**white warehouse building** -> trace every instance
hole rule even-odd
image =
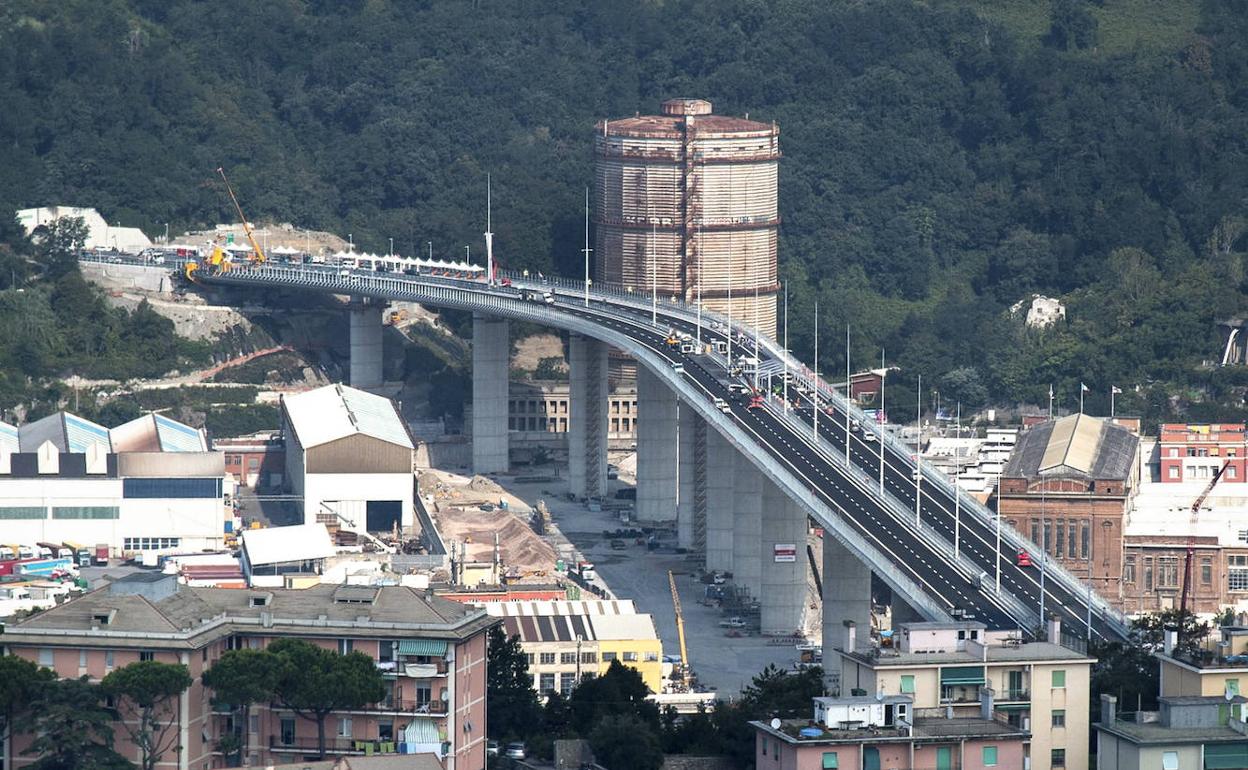
[[[291,493],[301,498],[305,524],[320,523],[348,531],[389,532],[397,526],[405,532],[412,528],[415,491],[414,442],[393,401],[337,383],[289,397],[282,400],[282,430],[285,443],[286,476]]]
[[[70,413],[60,412],[20,427],[0,423],[0,532],[5,543],[74,542],[89,548],[107,543],[113,556],[133,555],[145,551],[180,551],[221,548],[232,514],[226,502],[229,491],[222,453],[210,451],[203,432],[159,415],[146,415],[112,430]]]

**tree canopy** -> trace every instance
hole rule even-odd
[[[964,368],[949,387],[997,402],[1044,403],[1052,382],[1061,408],[1075,405],[1081,380],[1093,387],[1087,408],[1106,411],[1110,385],[1124,388],[1118,405],[1157,420],[1173,409],[1162,390],[1181,390],[1186,409],[1236,417],[1244,386],[1213,383],[1202,362],[1221,353],[1216,321],[1244,311],[1248,160],[1248,21],[1240,0],[1175,0],[1182,23],[1151,44],[1109,46],[1150,21],[1090,0],[1052,0],[1040,27],[1009,23],[998,4],[971,0],[759,3],[746,0],[436,3],[245,2],[12,0],[0,11],[0,130],[7,161],[0,170],[0,210],[60,201],[96,206],[111,220],[148,229],[211,224],[233,216],[213,169],[226,166],[251,216],[350,233],[361,248],[415,253],[432,240],[435,254],[457,256],[480,239],[486,173],[493,175],[497,253],[505,266],[579,274],[581,198],[591,180],[594,119],[651,112],[670,95],[708,96],[718,112],[778,122],[784,154],[780,172],[781,276],[790,286],[791,345],[809,360],[815,300],[831,340],[852,326],[855,366],[874,364],[882,347],[909,374],[931,383]],[[73,351],[85,362],[115,328],[104,322],[97,334],[30,342],[4,363],[6,370],[52,366]],[[1048,330],[1030,330],[1008,309],[1036,292],[1067,301],[1067,320]],[[0,310],[0,322],[51,330],[44,315]],[[22,273],[11,251],[0,253],[0,268]],[[914,402],[897,394],[899,416]],[[844,354],[828,345],[827,365]]]
[[[135,662],[114,670],[105,676],[101,683],[102,690],[113,698],[119,718],[118,723],[140,750],[142,770],[154,770],[163,755],[178,742],[177,698],[194,683],[185,665],[165,663],[151,660]]]

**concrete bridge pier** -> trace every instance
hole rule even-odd
[[[762,601],[770,601],[772,597],[762,597],[760,544],[763,530],[763,488],[766,482],[761,473],[747,457],[735,452],[735,470],[733,480],[733,567],[735,585],[747,589],[751,596]]]
[[[363,298],[353,298],[348,306],[349,322],[349,381],[352,387],[367,390],[379,388],[383,383],[383,336],[382,315],[386,304]]]
[[[707,570],[720,570],[734,572],[734,482],[736,450],[716,431],[707,427],[706,432],[705,475],[705,524],[706,530],[705,565]]]
[[[570,413],[568,442],[569,462],[569,491],[579,497],[604,497],[607,491],[608,389],[607,345],[591,338],[573,334],[570,338],[569,352],[570,378],[569,409]]]
[[[706,424],[688,404],[678,403],[678,458],[677,467],[678,477],[677,526],[678,546],[695,552],[704,557],[706,535],[705,508],[705,451],[707,435]]]
[[[475,314],[473,319],[472,372],[473,401],[472,420],[472,452],[474,473],[481,474],[507,471],[509,466],[508,410],[510,342],[508,320]]]
[[[677,396],[668,388],[646,367],[639,365],[637,372],[637,451],[636,518],[643,525],[670,524],[677,519],[678,433]]]
[[[825,684],[833,694],[849,695],[841,690],[841,665],[835,650],[845,648],[851,635],[855,651],[869,647],[871,624],[871,569],[825,530],[823,541],[822,575],[823,589],[822,645],[824,652]],[[848,632],[852,623],[853,633]]]
[[[804,510],[771,482],[764,482],[761,548],[761,633],[775,635],[788,635],[800,629],[808,595],[809,566],[807,550],[808,519]]]

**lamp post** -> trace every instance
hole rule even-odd
[[[813,435],[817,443],[818,435],[818,430],[817,426],[819,409],[819,377],[818,332],[819,328],[818,317],[818,301],[816,300],[814,307],[814,386],[812,418]]]
[[[916,526],[921,524],[921,498],[922,462],[921,456],[922,446],[922,399],[921,374],[918,375],[917,396],[916,429],[915,460],[916,465],[915,474],[915,504]]]
[[[589,307],[590,277],[590,254],[592,250],[589,244],[589,188],[585,187],[585,194],[584,247],[583,245],[584,262],[585,286],[584,303],[585,307]]]
[[[845,452],[847,465],[849,464],[851,451],[850,448],[850,405],[852,401],[852,383],[850,357],[850,327],[847,323],[846,332],[846,348],[845,352],[846,370],[846,393],[845,416]]]
[[[389,251],[388,256],[393,258],[394,254],[394,249],[393,247],[394,241],[392,237],[387,240],[389,240]]]
[[[652,220],[652,229],[650,255],[651,256],[650,263],[652,283],[652,324],[657,325],[657,255],[655,250],[656,246],[657,230],[657,224]]]
[[[879,447],[879,481],[881,494],[885,491],[884,428],[886,421],[886,402],[885,398],[887,370],[885,363],[885,351],[882,346],[881,353],[880,412],[877,421],[880,434],[878,443]]]
[[[784,373],[782,385],[783,395],[783,409],[786,414],[789,407],[788,391],[789,369],[788,356],[789,356],[788,333],[788,304],[787,279],[784,284],[784,342],[783,340],[784,354],[783,360],[784,366]]]

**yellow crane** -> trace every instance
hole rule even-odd
[[[243,212],[235,194],[225,174],[223,168],[219,167],[217,171],[225,184],[230,197],[234,205],[242,223],[246,235],[253,249],[252,261],[259,263],[265,262],[267,258],[254,236],[253,230]]]
[[[681,662],[679,670],[680,680],[686,691],[690,687],[691,671],[688,658],[683,617],[680,600],[673,572],[669,569],[668,574],[676,621],[681,657]]]

